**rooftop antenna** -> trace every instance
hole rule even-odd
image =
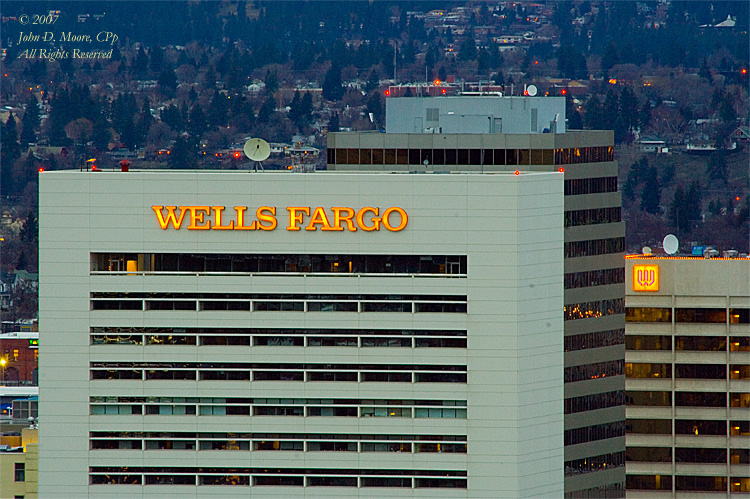
[[[259,166],[261,171],[263,171],[262,161],[268,158],[270,154],[270,146],[266,141],[260,138],[251,138],[245,142],[243,149],[244,153],[250,160],[254,161],[254,169],[257,173]]]

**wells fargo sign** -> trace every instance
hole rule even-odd
[[[633,265],[633,291],[659,291],[659,269],[658,265]]]
[[[278,227],[277,208],[272,206],[262,206],[257,208],[254,213],[245,206],[235,206],[229,209],[224,206],[159,206],[152,206],[161,229],[166,230],[171,228],[178,230],[184,226],[188,230],[231,230],[248,231],[257,230],[272,231]],[[319,229],[323,231],[378,231],[382,228],[394,232],[401,231],[406,227],[408,220],[407,213],[402,208],[396,207],[385,208],[381,213],[380,207],[364,207],[358,210],[348,207],[332,207],[327,210],[322,207],[298,207],[284,207],[288,213],[284,215],[287,231],[315,231]]]

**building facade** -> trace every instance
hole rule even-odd
[[[564,179],[560,172],[410,175],[405,173],[89,172],[44,172],[40,179],[40,334],[42,343],[40,393],[40,495],[44,497],[240,496],[267,497],[560,497],[564,494],[563,325]]]
[[[390,98],[386,100],[386,133],[335,133],[328,136],[328,168],[339,171],[407,171],[415,174],[432,171],[473,172],[564,171],[564,328],[565,496],[571,498],[623,497],[625,492],[625,419],[624,378],[625,332],[624,299],[625,293],[624,246],[625,226],[621,218],[621,197],[617,185],[617,164],[614,160],[612,131],[566,131],[564,98],[531,98],[483,96],[437,98]]]
[[[727,259],[627,257],[626,393],[627,397],[627,495],[634,498],[669,497],[731,497],[750,494],[750,262],[747,258]]]

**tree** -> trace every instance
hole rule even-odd
[[[267,70],[266,76],[264,81],[266,90],[267,92],[272,93],[277,92],[279,85],[279,81],[277,72],[273,71]]]
[[[2,127],[0,138],[0,166],[1,170],[0,175],[0,186],[2,186],[3,194],[7,194],[10,190],[9,188],[12,184],[11,176],[12,166],[21,155],[21,150],[18,142],[18,138],[15,117],[11,111],[6,122]]]
[[[258,121],[262,124],[267,124],[275,111],[276,105],[275,99],[271,96],[269,96],[260,109],[258,113]]]
[[[686,232],[689,230],[688,215],[688,210],[686,210],[686,199],[684,190],[681,184],[675,190],[674,196],[669,210],[670,220],[673,226],[677,228],[679,231]]]
[[[26,104],[22,122],[22,130],[20,142],[24,146],[32,143],[36,143],[36,130],[39,125],[39,118],[40,118],[37,100],[32,94]]]
[[[661,190],[658,179],[657,171],[655,167],[651,166],[646,169],[644,179],[644,184],[641,196],[640,208],[650,214],[659,214],[660,210],[659,205],[661,197]]]
[[[472,38],[468,38],[462,45],[458,53],[457,59],[464,62],[476,60],[478,56],[477,49],[474,41]]]
[[[177,86],[177,77],[175,71],[168,64],[167,67],[160,73],[157,81],[161,89],[162,93],[170,97],[174,96]]]
[[[710,180],[719,182],[722,184],[726,185],[728,180],[728,169],[725,154],[722,152],[715,152],[710,155],[707,163],[706,174]]]
[[[328,132],[330,133],[334,132],[338,132],[340,128],[340,120],[339,116],[337,112],[335,112],[331,117],[329,121],[328,128]]]
[[[602,57],[602,69],[606,75],[611,68],[616,65],[620,63],[620,55],[614,42],[610,41],[605,49],[604,53]]]
[[[333,101],[340,100],[344,94],[344,88],[342,84],[341,73],[341,67],[334,61],[326,73],[322,87],[322,94],[325,99]]]
[[[193,169],[197,167],[197,156],[198,150],[197,139],[191,136],[180,136],[176,141],[171,151],[168,162],[169,166],[174,169]]]
[[[366,113],[372,113],[374,122],[377,127],[382,127],[384,124],[384,106],[383,100],[379,92],[373,92],[368,99],[366,107]]]

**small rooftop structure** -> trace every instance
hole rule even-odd
[[[565,97],[533,97],[485,95],[425,98],[386,98],[386,133],[435,133],[494,134],[565,133]]]

